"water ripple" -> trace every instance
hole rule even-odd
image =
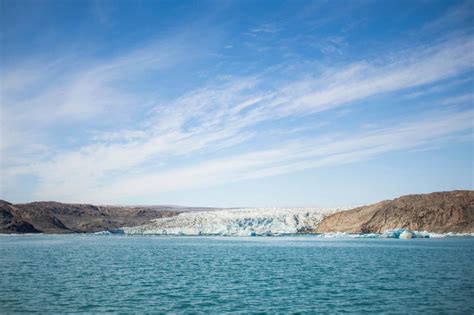
[[[474,266],[474,239],[415,239],[407,241],[392,239],[325,240],[312,237],[248,238],[192,237],[51,236],[39,235],[4,237],[0,238],[0,313],[40,312],[45,313],[83,312],[88,313],[116,312],[135,313],[308,313],[421,313],[472,314],[474,310]]]

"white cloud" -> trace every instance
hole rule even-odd
[[[461,132],[470,131],[474,117],[474,111],[455,113],[438,113],[390,128],[378,129],[363,133],[352,135],[345,134],[326,139],[310,139],[306,141],[290,142],[268,150],[261,150],[220,159],[209,160],[201,163],[154,172],[143,171],[137,174],[127,174],[101,186],[89,186],[81,192],[73,191],[70,186],[55,186],[54,196],[60,195],[67,200],[78,200],[87,195],[91,202],[106,202],[132,196],[147,196],[172,191],[206,187],[219,184],[255,178],[271,176],[330,165],[349,163],[374,157],[384,153],[421,147],[438,143],[446,136]],[[50,194],[53,187],[48,180],[48,186],[41,192],[42,196]]]
[[[280,143],[271,143],[257,150],[249,145],[246,153],[235,154],[225,150],[239,144],[247,144],[261,136],[258,124],[271,124],[278,119],[297,117],[335,108],[376,95],[425,85],[461,75],[473,68],[473,38],[450,39],[431,48],[419,47],[394,59],[388,57],[373,61],[361,61],[315,74],[307,73],[299,79],[276,86],[272,84],[272,76],[285,74],[275,73],[222,80],[163,103],[158,104],[148,118],[124,129],[94,133],[88,144],[52,154],[47,160],[35,157],[7,168],[2,164],[2,182],[21,174],[31,174],[40,178],[36,197],[72,201],[113,202],[116,198],[213,185],[226,182],[286,173],[330,164],[345,163],[375,156],[381,153],[427,145],[441,137],[472,128],[473,111],[449,112],[385,129],[373,129],[369,132],[338,135],[315,135],[304,143],[282,139]],[[142,102],[149,102],[150,94],[122,92],[117,82],[165,67],[170,67],[177,62],[182,46],[148,46],[101,63],[95,62],[85,69],[75,69],[58,85],[45,87],[32,97],[18,103],[11,97],[2,101],[2,119],[8,122],[2,129],[2,135],[7,134],[9,153],[2,151],[2,157],[16,158],[18,154],[12,148],[30,145],[24,136],[13,136],[20,126],[36,121],[54,123],[62,119],[89,119],[100,113],[112,113],[111,108],[128,110]],[[192,159],[182,165],[173,161],[199,153],[208,154],[204,162],[198,159]],[[23,70],[14,70],[7,77],[10,86],[17,87],[20,81],[14,78]],[[39,79],[36,73],[29,75],[31,83]],[[224,157],[216,158],[218,149]]]

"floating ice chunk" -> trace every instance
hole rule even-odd
[[[322,238],[399,238],[403,239],[414,238],[433,238],[456,237],[474,237],[474,233],[455,233],[451,232],[445,233],[433,233],[425,231],[412,231],[404,229],[390,229],[392,230],[387,230],[380,234],[378,233],[370,233],[354,234],[342,232],[338,232],[326,233],[316,235],[317,237]]]
[[[411,232],[406,230],[402,232],[399,236],[400,239],[410,239],[414,237],[414,234]]]
[[[96,232],[92,233],[92,234],[97,235],[109,235],[113,234],[109,231],[100,231]]]
[[[401,238],[403,239],[420,238],[427,237],[419,232],[413,231],[412,231],[400,228],[396,229],[393,229],[384,231],[380,236],[386,238]]]
[[[382,233],[381,236],[381,237],[390,238],[399,238],[400,234],[404,232],[406,230],[402,229],[390,229],[392,230],[387,230]]]

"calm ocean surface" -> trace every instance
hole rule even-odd
[[[30,312],[55,313],[76,312],[171,313],[313,313],[317,312],[332,313],[419,313],[474,314],[474,238],[416,239],[409,240],[387,239],[321,239],[309,236],[293,237],[155,237],[71,235],[66,236],[28,235],[24,236],[0,236],[0,313]]]

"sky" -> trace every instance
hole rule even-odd
[[[330,207],[360,205],[408,194],[474,188],[474,1],[264,1],[180,1],[122,0],[118,1],[0,0],[0,198],[15,203],[45,200],[80,203],[111,204],[163,204],[224,207]]]

